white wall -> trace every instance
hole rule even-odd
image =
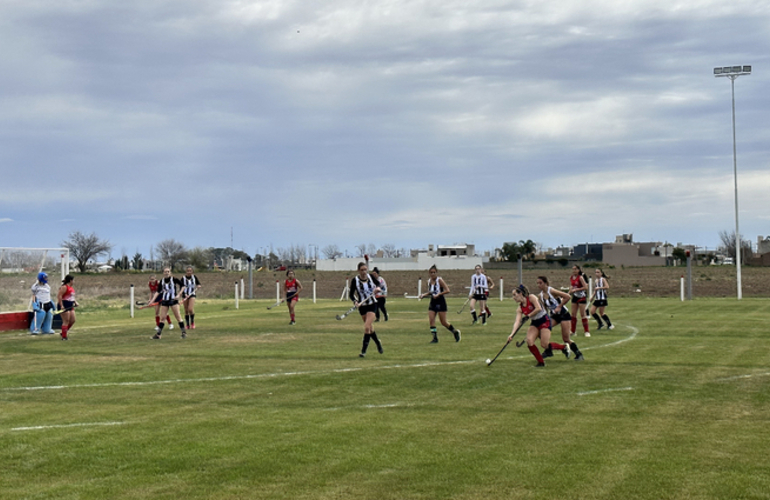
[[[476,265],[480,265],[489,260],[478,256],[458,256],[446,257],[430,256],[426,253],[419,253],[416,258],[372,258],[369,262],[369,270],[376,266],[381,271],[401,271],[426,270],[434,264],[440,270],[473,270]],[[363,262],[364,258],[319,259],[316,264],[316,271],[356,271],[359,262]]]

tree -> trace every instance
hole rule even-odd
[[[321,251],[327,259],[334,259],[342,257],[343,253],[340,251],[339,247],[335,244],[331,244],[324,247]]]
[[[722,251],[729,257],[735,261],[736,255],[736,236],[735,231],[728,232],[728,231],[723,230],[719,232],[719,236],[722,243]],[[746,262],[752,255],[751,241],[741,238],[741,262]]]
[[[75,231],[69,234],[68,239],[61,243],[61,246],[69,249],[71,256],[75,258],[78,262],[77,267],[80,272],[86,272],[88,263],[92,259],[103,254],[109,254],[113,246],[106,240],[101,240],[94,232],[87,236],[79,231]]]
[[[389,258],[395,257],[397,251],[395,245],[391,243],[387,243],[383,245],[382,245],[381,249],[383,252],[384,257]]]
[[[686,251],[684,248],[680,247],[675,247],[672,252],[671,254],[672,258],[681,262],[685,262],[686,260]]]
[[[210,264],[213,259],[213,255],[211,249],[200,247],[195,247],[187,252],[187,258],[188,264],[197,270],[204,270],[208,269]]]
[[[537,244],[531,240],[521,240],[517,243],[504,243],[501,252],[501,253],[505,261],[517,261],[519,254],[521,255],[523,260],[533,259],[537,248]]]
[[[136,252],[132,259],[133,266],[134,270],[139,271],[143,270],[143,261],[142,254],[138,252]]]
[[[175,265],[186,259],[187,250],[183,244],[173,239],[166,239],[156,245],[156,250],[164,264],[173,270]]]

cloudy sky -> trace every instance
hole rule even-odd
[[[241,0],[1,0],[0,15],[0,246],[57,247],[71,231],[94,232],[114,244],[113,256],[142,252],[169,237],[191,246],[230,246],[255,253],[268,246],[335,244],[352,254],[360,243],[411,248],[467,242],[489,251],[507,241],[529,239],[551,246],[614,240],[616,234],[633,233],[635,240],[681,242],[714,248],[719,242],[718,231],[734,229],[733,173],[730,80],[713,76],[714,66],[753,65],[753,73],[736,80],[738,175],[741,231],[748,239],[770,235],[768,145],[770,6],[767,1],[568,0],[385,0],[263,1]]]

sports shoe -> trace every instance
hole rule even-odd
[[[156,340],[157,340],[161,338],[161,335],[159,334],[155,334],[155,335],[150,338]]]
[[[565,346],[562,350],[562,352],[565,356],[567,360],[568,358],[569,360],[571,353],[569,346],[565,344]]]
[[[290,321],[289,325],[295,325],[295,321],[293,320],[291,321]]]
[[[39,335],[42,333],[38,330],[33,330],[35,331],[30,332],[30,335]]]
[[[614,325],[609,325],[608,328],[610,330],[614,330],[615,326],[614,328]]]
[[[599,324],[597,328],[597,332],[598,331],[602,329],[604,325],[603,324]]]
[[[429,342],[432,343],[438,343],[438,339],[437,337],[433,337],[433,339]]]
[[[185,339],[186,337],[186,332],[184,331],[182,331],[181,336],[182,339]]]
[[[385,314],[384,317],[384,321],[386,321],[387,322],[389,318],[387,314]]]
[[[381,319],[377,318],[376,317],[375,322],[379,322],[380,320]]]
[[[590,332],[585,332],[585,337],[591,337],[591,336]]]
[[[377,344],[377,349],[380,354],[383,354],[383,348],[381,344],[379,344],[378,346]]]
[[[62,335],[61,340],[66,341],[68,340],[68,337],[64,336],[63,337]]]
[[[191,322],[190,329],[195,329],[195,325],[196,324],[192,323]]]
[[[552,357],[553,355],[552,349],[550,347],[546,349],[541,353],[541,354],[544,359],[547,358]]]
[[[359,357],[364,358],[365,356],[365,352],[364,354],[363,352],[359,354]]]
[[[581,351],[580,353],[577,354],[574,359],[576,361],[583,361],[584,359],[584,358]]]
[[[537,364],[533,366],[535,367],[545,367],[545,363],[543,362],[541,363],[537,363]]]
[[[458,342],[461,340],[461,332],[460,330],[456,330],[452,333],[454,333],[454,337],[457,343]]]
[[[173,323],[169,323],[169,330],[173,330],[174,328],[174,327]]]
[[[473,320],[472,325],[473,325],[477,324],[478,320]]]
[[[487,315],[487,317],[488,319],[492,317],[494,315],[491,312],[491,310]]]

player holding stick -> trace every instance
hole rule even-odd
[[[482,269],[480,265],[475,265],[475,273],[472,277],[472,279],[469,296],[471,299],[470,306],[470,310],[473,320],[473,324],[476,324],[478,320],[475,308],[476,303],[480,304],[482,325],[486,325],[486,302],[488,290],[488,280],[486,275],[482,273]]]
[[[349,297],[354,303],[354,307],[358,308],[359,313],[364,323],[364,333],[360,357],[365,357],[368,346],[371,340],[375,341],[379,354],[383,353],[382,345],[377,336],[372,326],[375,318],[375,311],[376,307],[375,294],[380,291],[373,279],[368,273],[368,268],[365,262],[360,262],[357,268],[359,274],[351,282]]]
[[[553,356],[552,349],[555,348],[565,351],[565,346],[560,344],[550,342],[551,330],[550,318],[545,311],[536,296],[530,294],[526,286],[521,284],[513,290],[513,298],[518,304],[516,319],[513,326],[511,335],[508,338],[509,343],[513,338],[514,334],[522,323],[524,317],[529,317],[531,321],[530,325],[527,331],[526,342],[530,351],[538,362],[536,367],[545,367],[544,358]],[[541,355],[535,343],[539,336],[541,347],[545,349]]]
[[[571,314],[571,328],[573,333],[576,333],[578,310],[582,320],[585,337],[590,337],[588,318],[586,314],[587,292],[588,286],[583,276],[582,269],[577,265],[572,266],[572,273],[570,277],[570,284],[569,293],[572,297]]]
[[[186,339],[186,332],[185,325],[180,315],[178,299],[180,292],[183,288],[183,284],[181,280],[172,277],[170,268],[164,268],[163,272],[164,278],[160,280],[156,294],[151,301],[160,300],[161,310],[160,308],[161,317],[168,317],[169,308],[173,312],[181,330],[182,330],[181,337]],[[156,334],[151,338],[157,340],[161,338],[164,323],[161,321],[156,328]],[[173,325],[170,324],[169,330]]]
[[[302,286],[299,280],[295,279],[295,272],[289,269],[286,273],[287,278],[285,281],[283,286],[285,295],[285,301],[288,307],[290,315],[290,325],[295,325],[295,306],[299,299],[299,294],[302,290]]]
[[[197,276],[193,274],[193,268],[189,265],[186,269],[186,274],[182,277],[183,290],[182,288],[183,305],[185,312],[185,326],[190,329],[195,329],[195,309],[194,309],[197,293],[197,289],[201,287],[201,284]]]
[[[375,312],[376,322],[380,322],[380,311],[382,314],[384,321],[388,321],[388,314],[385,307],[387,294],[387,284],[384,278],[380,276],[378,268],[376,266],[371,273],[374,280],[379,285],[380,291],[375,296],[377,304],[377,308]]]
[[[594,299],[590,309],[590,315],[597,321],[598,325],[597,330],[601,330],[603,327],[602,318],[606,323],[609,330],[613,330],[614,326],[611,322],[609,317],[605,313],[605,309],[608,303],[608,297],[607,292],[609,288],[608,278],[604,273],[602,269],[597,268],[595,272],[596,276],[596,286],[592,298]],[[598,308],[599,314],[596,313]]]
[[[436,315],[438,314],[441,324],[446,328],[453,333],[456,342],[459,342],[461,338],[461,332],[450,324],[447,320],[446,315],[448,310],[446,300],[444,296],[451,292],[442,278],[437,275],[437,268],[434,264],[429,270],[429,280],[428,284],[429,292],[421,295],[420,298],[427,296],[431,297],[429,308],[429,321],[432,338],[431,343],[438,343],[437,330],[435,323]]]
[[[560,325],[561,329],[562,341],[569,347],[564,352],[568,359],[570,351],[575,354],[575,360],[582,361],[584,358],[576,343],[571,341],[571,316],[566,307],[570,300],[570,296],[566,293],[549,286],[548,278],[540,275],[537,279],[537,284],[540,291],[540,301],[549,312],[552,326]]]
[[[157,293],[159,289],[159,282],[154,274],[150,276],[148,286],[150,291],[150,295],[149,300],[147,305],[153,305],[155,310],[155,314],[156,328],[160,325],[161,318],[160,313],[161,306],[158,294]],[[167,314],[166,319],[168,325],[169,323],[169,329],[173,329],[173,324],[172,324],[169,316]],[[158,298],[156,301],[156,296]]]
[[[74,277],[68,274],[63,280],[57,295],[57,301],[58,309],[63,311],[61,314],[62,321],[61,340],[68,340],[68,335],[69,331],[76,321],[75,311],[74,308],[78,306],[75,296],[75,291],[72,285],[74,281]]]

